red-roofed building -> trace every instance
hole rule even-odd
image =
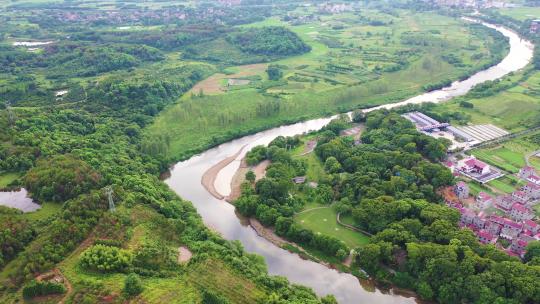
[[[461,210],[461,222],[464,226],[471,225],[472,225],[474,220],[476,216],[476,213],[470,209],[464,208],[462,209]]]
[[[508,195],[503,195],[505,196],[498,196],[496,199],[496,201],[495,206],[502,210],[506,212],[510,211],[510,210],[515,202],[515,201],[512,196]]]
[[[525,250],[528,244],[528,242],[527,241],[520,238],[513,240],[510,249],[511,251],[517,254],[521,257],[523,257],[525,253]]]
[[[465,172],[468,173],[475,173],[483,175],[489,173],[490,171],[490,166],[487,164],[473,157],[471,157],[471,158],[460,161],[458,165],[460,170]]]
[[[533,167],[529,166],[525,166],[519,170],[518,176],[523,179],[527,179],[528,177],[532,175],[536,175],[536,171]]]
[[[530,182],[528,182],[527,185],[523,186],[522,189],[523,192],[527,193],[528,196],[533,199],[539,199],[540,197],[540,185]]]
[[[489,217],[489,221],[492,222],[502,225],[506,224],[505,223],[506,218],[505,220],[505,218],[497,215],[492,215]]]
[[[534,214],[531,209],[528,208],[524,206],[519,203],[515,203],[512,207],[509,213],[510,216],[514,219],[518,221],[531,220],[534,216]]]
[[[526,192],[522,191],[515,191],[512,193],[512,197],[517,200],[523,203],[527,202],[529,199],[529,197]]]
[[[506,228],[519,232],[522,230],[523,226],[523,225],[519,223],[512,220],[506,218],[502,218],[503,220],[503,224],[504,228]]]
[[[493,244],[497,241],[497,237],[494,235],[485,230],[481,230],[477,232],[477,234],[478,240],[483,244]]]
[[[499,235],[501,231],[502,227],[502,225],[498,223],[494,222],[487,222],[485,226],[485,229],[490,233],[493,235]]]
[[[525,229],[532,232],[533,235],[537,234],[540,230],[540,225],[534,221],[530,219],[523,221],[524,229]]]
[[[493,198],[488,194],[484,192],[480,192],[477,197],[476,200],[476,206],[480,209],[485,209],[489,207],[493,202]]]

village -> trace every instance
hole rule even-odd
[[[443,164],[449,168],[458,181],[455,186],[443,189],[442,194],[447,205],[458,210],[461,215],[460,226],[472,230],[482,244],[493,244],[510,255],[523,258],[528,243],[535,240],[540,240],[540,226],[536,220],[538,219],[533,207],[540,203],[540,175],[532,166],[527,165],[523,167],[514,175],[476,158],[472,153],[463,153],[475,148],[479,144],[503,138],[509,135],[507,131],[492,125],[483,125],[460,127],[455,127],[448,123],[442,123],[420,112],[411,112],[401,115],[413,123],[419,131],[436,138],[445,138],[451,141],[448,158]],[[502,191],[491,186],[492,182],[504,177],[513,181],[513,191]]]
[[[479,192],[475,197],[471,196],[469,184],[460,180],[454,187],[443,190],[443,195],[448,206],[458,209],[461,215],[460,227],[471,229],[476,235],[479,241],[484,244],[495,244],[510,255],[523,257],[528,243],[535,240],[540,240],[540,226],[535,220],[536,216],[532,207],[540,202],[540,178],[534,168],[527,166],[520,170],[518,177],[527,184],[517,188],[510,194],[499,195],[494,197],[486,192]],[[456,176],[470,176],[470,174],[480,174],[485,175],[490,173],[491,169],[490,165],[471,157],[461,160],[450,168]]]

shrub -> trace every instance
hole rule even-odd
[[[202,302],[204,304],[229,304],[230,302],[224,297],[223,296],[211,291],[203,290],[202,293],[203,297]]]
[[[172,249],[157,242],[153,242],[144,244],[138,248],[134,254],[133,263],[134,266],[146,269],[153,270],[157,271],[161,269],[171,268],[176,265],[176,253]]]
[[[112,247],[120,247],[122,246],[122,242],[118,240],[110,239],[98,239],[94,241],[94,245],[102,245]]]
[[[102,272],[123,272],[130,268],[132,260],[132,256],[130,252],[116,247],[101,245],[94,245],[85,251],[81,256],[80,262],[82,267],[91,270]]]
[[[126,277],[123,290],[125,294],[131,297],[131,296],[135,296],[141,293],[142,292],[144,288],[140,279],[138,275],[134,273],[131,273]]]
[[[62,284],[51,282],[43,282],[33,281],[23,288],[23,297],[26,299],[33,298],[39,296],[49,295],[56,294],[61,294],[65,292],[65,288]]]

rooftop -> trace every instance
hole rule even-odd
[[[535,221],[528,219],[530,220],[526,220],[525,219],[524,224],[530,227],[535,227],[539,226],[538,223],[535,222]]]
[[[486,167],[487,165],[487,164],[475,158],[471,158],[466,161],[465,160],[465,164],[471,167],[477,167],[482,169]]]
[[[535,184],[535,183],[530,182],[524,187],[530,188],[534,190],[540,190],[540,185]]]
[[[521,213],[530,213],[531,211],[531,210],[522,205],[518,203],[514,203],[514,205],[512,205],[512,209],[516,210]]]
[[[492,197],[488,194],[484,192],[480,192],[478,195],[478,200],[479,200],[484,202],[492,199]]]

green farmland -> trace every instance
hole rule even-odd
[[[310,22],[300,25],[291,25],[274,17],[261,22],[242,26],[248,28],[272,25],[284,25],[297,34],[312,48],[310,52],[272,62],[280,67],[284,75],[279,81],[269,81],[264,69],[257,66],[245,66],[223,70],[227,73],[241,72],[259,78],[244,87],[227,90],[222,81],[216,81],[211,78],[200,83],[192,94],[187,94],[161,113],[145,133],[150,144],[159,145],[156,141],[166,137],[169,147],[164,153],[167,158],[178,159],[230,138],[283,123],[328,115],[335,112],[398,101],[422,92],[423,84],[458,78],[468,71],[490,60],[490,48],[494,45],[489,36],[482,35],[483,39],[474,39],[482,33],[469,27],[460,20],[430,13],[412,13],[400,11],[399,18],[376,10],[365,10],[358,14],[345,14],[322,16],[322,22]],[[366,24],[366,18],[382,21],[376,26]],[[443,60],[441,56],[452,56],[459,64]],[[217,40],[210,43],[224,43]],[[213,54],[218,58],[223,55]]]

